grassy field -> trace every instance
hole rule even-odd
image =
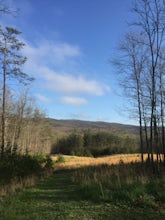
[[[94,160],[93,158],[65,157],[65,162],[61,163],[55,163],[55,170],[53,174],[43,182],[38,183],[35,187],[31,187],[21,190],[14,195],[0,198],[0,219],[5,220],[57,220],[68,220],[72,219],[79,220],[90,220],[141,219],[165,219],[165,179],[164,175],[153,178],[153,176],[148,174],[149,171],[142,172],[142,170],[139,163],[123,163],[124,159],[125,158],[133,157],[129,155],[125,157],[121,154],[118,158],[119,164],[115,163],[117,156],[111,159],[113,163],[105,164],[105,158],[98,159],[98,161],[103,160],[103,163],[100,162],[87,166],[87,160]],[[68,163],[73,163],[67,169]],[[56,161],[58,158],[53,157]],[[85,161],[81,165],[81,161]]]
[[[106,164],[110,165],[114,164],[118,164],[121,162],[127,163],[136,162],[140,162],[141,160],[141,155],[139,154],[117,154],[119,155],[114,155],[102,157],[95,158],[93,157],[86,157],[72,156],[62,155],[62,157],[63,163],[57,163],[55,166],[56,169],[67,168],[75,168],[85,166],[97,165]],[[52,158],[53,161],[57,161],[60,155],[56,155],[52,156]],[[147,154],[145,154],[143,159],[147,159]],[[155,157],[156,159],[156,154]]]

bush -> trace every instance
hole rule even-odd
[[[58,155],[58,159],[57,157],[56,163],[61,163],[65,162],[65,160],[64,156],[60,155]]]
[[[51,155],[47,155],[45,159],[45,168],[48,169],[52,168],[53,164],[53,162],[50,156]]]
[[[10,183],[13,180],[18,180],[24,178],[28,176],[35,175],[39,174],[42,170],[42,167],[40,162],[35,157],[28,155],[10,154],[5,153],[0,159],[0,184]]]

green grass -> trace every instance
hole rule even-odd
[[[137,219],[141,220],[154,219],[165,219],[164,193],[165,189],[165,180],[157,178],[143,184],[139,182],[134,185],[131,183],[115,185],[108,185],[108,183],[103,181],[96,181],[97,177],[96,172],[100,173],[101,176],[106,171],[108,176],[108,167],[99,167],[93,168],[90,167],[75,170],[64,170],[56,171],[48,178],[34,187],[27,188],[14,195],[0,198],[0,219],[5,220],[72,220],[108,220]],[[86,175],[90,174],[90,178],[85,180],[85,182],[80,182],[81,178],[80,172],[85,177],[84,169],[85,169]],[[95,168],[95,180],[93,178],[92,174]],[[75,180],[76,177],[80,179]]]

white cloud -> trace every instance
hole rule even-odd
[[[81,52],[79,47],[77,46],[70,45],[66,43],[59,43],[55,45],[50,44],[52,45],[49,46],[54,46],[50,48],[52,48],[52,52],[55,58],[61,61],[65,61],[63,60],[70,57],[76,57],[81,55]]]
[[[24,46],[23,52],[28,58],[30,61],[31,62],[36,62],[34,63],[45,65],[49,63],[50,64],[55,66],[56,65],[61,65],[69,59],[72,59],[81,56],[82,53],[81,52],[80,48],[76,45],[72,45],[65,42],[55,42],[46,40],[42,40],[34,46],[30,45],[27,41],[26,44],[25,48]]]
[[[87,100],[83,98],[79,97],[75,97],[65,96],[66,97],[62,97],[61,101],[62,103],[71,105],[78,106],[86,105],[87,104]]]
[[[50,103],[52,101],[47,97],[46,96],[39,94],[37,94],[35,95],[38,100],[46,103]]]
[[[67,74],[61,74],[47,70],[43,77],[44,77],[45,81],[45,84],[46,88],[56,91],[64,93],[74,94],[81,93],[89,94],[99,96],[103,95],[105,87],[94,80],[88,80],[81,76],[75,76]]]
[[[73,67],[72,70],[74,72],[69,73],[64,70],[63,63],[68,60],[79,62],[76,59],[82,55],[81,51],[79,47],[74,45],[69,44],[64,42],[63,43],[59,43],[46,40],[40,41],[40,43],[35,46],[31,45],[32,44],[27,43],[23,51],[24,55],[28,57],[27,62],[25,66],[25,71],[32,74],[36,79],[41,81],[44,89],[57,92],[71,96],[79,94],[87,94],[97,96],[102,96],[106,92],[110,90],[108,86],[97,81],[89,78],[85,78],[82,74],[76,73],[76,71]]]

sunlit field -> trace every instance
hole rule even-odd
[[[56,169],[61,168],[74,168],[79,167],[92,165],[96,165],[107,164],[107,165],[118,164],[122,162],[124,163],[139,162],[141,161],[141,155],[139,154],[120,154],[118,155],[114,155],[102,157],[97,158],[87,157],[72,156],[64,155],[56,155],[52,156],[52,160],[55,161],[57,161],[59,157],[62,157],[63,159],[64,160],[59,163],[56,163],[55,166]],[[147,159],[147,154],[145,154],[143,159]],[[156,158],[156,155],[155,156]]]

